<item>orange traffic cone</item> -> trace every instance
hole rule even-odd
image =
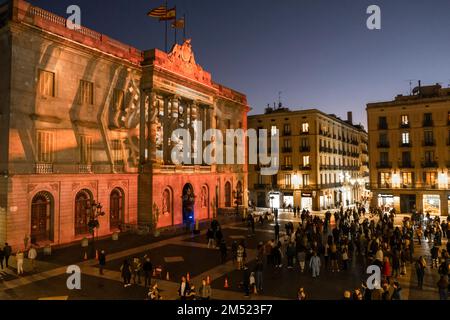
[[[258,293],[256,286],[254,286],[254,294],[257,295]]]
[[[209,285],[211,284],[211,280],[210,276],[207,276],[206,282],[208,286]]]
[[[189,283],[190,280],[190,274],[188,271],[186,278]]]
[[[225,277],[225,279],[224,288],[227,289],[229,288],[228,277]]]
[[[87,252],[85,252],[84,256],[84,260],[87,260],[88,259],[87,254]]]
[[[166,275],[166,280],[169,281],[170,281],[170,276],[168,271]]]

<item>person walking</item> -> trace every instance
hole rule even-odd
[[[311,258],[309,265],[312,271],[312,275],[314,279],[315,278],[319,277],[320,273],[321,262],[320,257],[318,257],[316,252],[314,252],[312,257]]]
[[[264,265],[262,259],[257,259],[255,268],[256,284],[256,288],[258,292],[262,292],[263,290],[263,273]]]
[[[422,290],[423,288],[423,283],[426,267],[426,263],[425,259],[421,256],[416,262],[415,268],[416,266],[416,271],[418,282],[418,288]]]
[[[133,260],[132,267],[132,276],[133,282],[135,285],[141,283],[141,275],[142,267],[141,260],[137,257],[136,256]]]
[[[34,246],[32,244],[28,252],[28,256],[27,256],[30,261],[31,267],[33,272],[36,271],[35,261],[37,257],[37,252]]]
[[[200,287],[199,292],[199,296],[201,300],[210,300],[211,298],[212,292],[211,287],[204,278],[202,281],[202,285]]]
[[[242,283],[245,295],[246,298],[250,297],[250,273],[248,268],[245,264],[244,266],[243,273],[243,279]]]
[[[153,266],[149,257],[147,256],[145,259],[144,263],[142,268],[144,276],[144,284],[145,288],[150,287],[151,285],[151,279],[153,270]]]
[[[9,266],[9,259],[12,253],[12,247],[7,243],[5,243],[5,245],[3,249],[5,262],[6,268],[10,267]]]
[[[103,270],[104,270],[106,263],[106,254],[104,250],[101,250],[101,251],[98,257],[99,263],[99,274],[102,275],[104,274]]]
[[[448,300],[449,288],[448,276],[441,276],[440,279],[437,284],[438,289],[439,293],[440,300]]]
[[[237,250],[237,268],[238,270],[242,270],[244,262],[244,248],[240,243]]]
[[[300,268],[300,271],[303,273],[305,269],[306,257],[306,253],[304,248],[301,248],[297,255],[298,260]]]
[[[121,273],[121,276],[123,280],[124,286],[125,288],[131,286],[131,267],[129,262],[128,259],[125,259],[120,269]]]
[[[17,272],[17,273],[19,276],[23,274],[24,272],[23,268],[24,258],[24,253],[20,250],[18,250],[16,254]]]
[[[290,242],[286,250],[287,262],[287,268],[289,269],[293,269],[294,265],[294,260],[296,252],[296,250],[295,246],[293,242]]]
[[[276,223],[276,225],[274,227],[275,237],[275,241],[278,242],[279,240],[280,231],[280,227],[278,223]]]
[[[214,248],[216,247],[214,241],[214,232],[210,227],[207,231],[207,235],[206,233],[208,244],[208,249],[210,248]]]

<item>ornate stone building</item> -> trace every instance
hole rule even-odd
[[[203,130],[214,128],[224,130],[238,127],[246,129],[246,116],[249,109],[245,96],[212,81],[211,75],[196,63],[190,42],[175,46],[169,54],[156,49],[142,52],[84,27],[73,31],[67,28],[65,19],[20,0],[13,0],[0,7],[0,211],[0,242],[7,241],[16,248],[23,245],[23,240],[27,235],[33,243],[57,245],[73,242],[89,236],[88,222],[95,216],[89,205],[94,200],[102,204],[105,215],[98,218],[100,226],[97,232],[99,236],[105,236],[126,225],[151,225],[156,222],[158,229],[180,225],[184,222],[212,218],[221,208],[234,207],[236,198],[240,204],[246,204],[247,176],[247,165],[207,165],[197,157],[192,165],[174,165],[171,161],[171,150],[178,144],[170,138],[172,131],[178,128],[188,128],[191,133],[201,120]],[[206,142],[192,142],[192,155],[206,147]]]

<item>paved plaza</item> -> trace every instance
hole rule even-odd
[[[60,299],[78,300],[83,299],[122,299],[141,300],[145,299],[147,291],[142,285],[134,285],[128,288],[123,287],[120,275],[120,267],[124,259],[149,255],[154,266],[161,266],[163,270],[162,275],[154,278],[153,282],[157,281],[164,299],[169,300],[177,298],[178,283],[182,275],[189,273],[192,282],[199,288],[202,279],[210,277],[213,291],[213,299],[238,300],[244,299],[244,294],[239,285],[242,280],[242,271],[236,270],[229,254],[226,262],[222,265],[219,250],[207,247],[205,229],[196,237],[189,233],[180,232],[171,234],[164,234],[157,238],[146,235],[123,234],[117,242],[107,238],[97,242],[96,247],[107,250],[107,264],[103,275],[99,275],[96,259],[84,260],[84,249],[77,245],[55,250],[51,257],[45,257],[40,254],[36,272],[32,272],[27,260],[25,264],[25,274],[18,278],[15,273],[15,260],[11,257],[10,268],[1,272],[0,289],[0,298],[17,300]],[[290,270],[284,267],[275,271],[271,265],[264,268],[264,291],[257,295],[252,295],[249,299],[260,300],[295,299],[297,290],[300,286],[304,287],[310,300],[340,300],[344,291],[356,289],[366,277],[361,258],[355,255],[349,270],[338,273],[332,273],[322,269],[321,277],[314,280],[309,272],[301,273],[298,267]],[[248,231],[245,223],[236,219],[228,219],[222,222],[223,233],[229,247],[229,253],[232,241],[244,239],[247,244],[248,264],[251,270],[255,263],[257,243],[261,241],[266,242],[274,237],[273,224],[256,225],[256,235],[248,238]],[[415,271],[408,266],[407,275],[399,279],[402,289],[402,299],[430,300],[439,298],[436,287],[438,276],[435,270],[428,268],[425,278],[424,290],[417,290]],[[66,267],[73,264],[78,265],[82,269],[81,290],[68,290],[66,284],[67,277]],[[429,246],[424,240],[421,246],[416,243],[415,256],[429,256]],[[293,221],[295,226],[299,221],[288,214],[280,214],[281,229],[287,221]],[[224,289],[225,277],[228,281],[229,288]]]

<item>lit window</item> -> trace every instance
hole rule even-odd
[[[308,133],[309,131],[309,123],[303,123],[302,126],[302,132],[304,133]]]
[[[43,163],[52,163],[53,161],[54,149],[54,135],[52,132],[48,132],[38,131],[37,134],[37,158],[38,162]]]
[[[39,91],[41,95],[53,97],[55,96],[55,74],[52,72],[47,71],[43,70],[39,70]]]
[[[409,144],[410,142],[410,136],[409,132],[403,132],[402,135],[402,143],[405,144]]]
[[[401,118],[401,124],[404,125],[408,125],[409,123],[409,116],[407,115],[402,115]]]
[[[310,156],[304,156],[303,159],[303,164],[305,167],[310,165]]]
[[[87,104],[91,105],[94,104],[94,84],[91,82],[80,80],[80,104]]]

